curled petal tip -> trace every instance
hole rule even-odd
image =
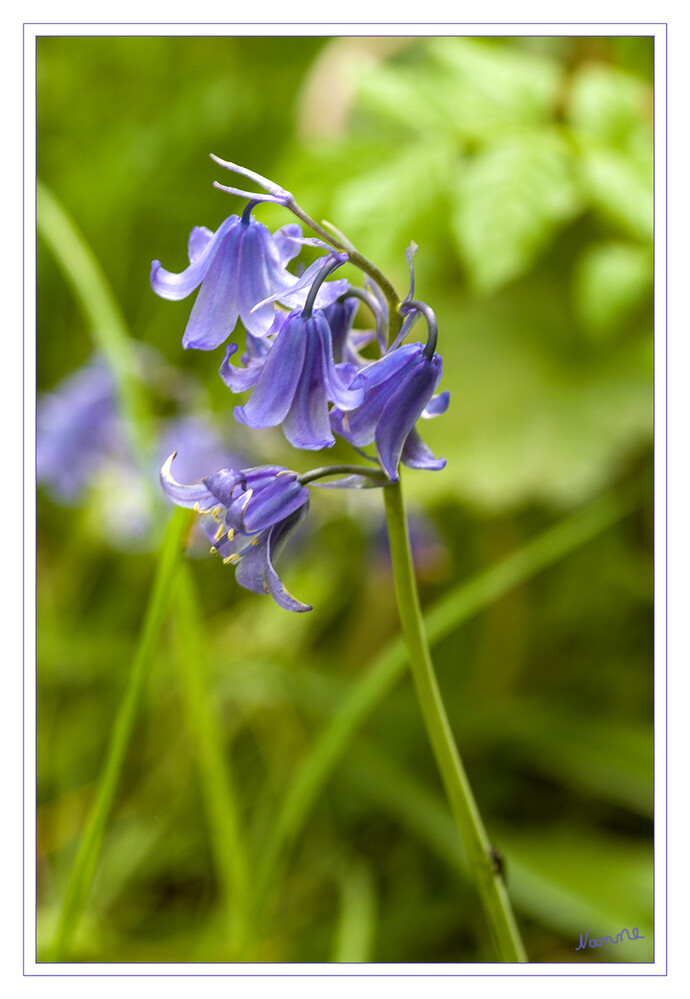
[[[177,455],[177,451],[173,451],[171,455],[166,460],[161,468],[160,474],[163,479],[167,482],[174,485],[180,485],[174,479],[171,472],[171,468],[172,462]]]

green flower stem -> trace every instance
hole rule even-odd
[[[157,639],[169,606],[185,540],[194,515],[191,511],[179,507],[171,515],[162,544],[158,566],[126,688],[113,728],[97,787],[96,794],[70,875],[56,933],[48,960],[54,962],[62,961],[77,928],[97,869],[105,829],[112,807],[125,758],[149,673]]]
[[[146,395],[137,372],[137,360],[127,325],[105,275],[86,240],[60,202],[45,185],[37,181],[37,228],[72,289],[85,317],[96,345],[103,353],[112,371],[123,415],[134,450],[147,482],[152,482],[151,497],[159,498],[151,475],[150,458],[152,450],[152,436],[150,415]]]
[[[263,852],[255,883],[255,895],[258,909],[264,906],[269,886],[277,882],[279,868],[306,822],[323,788],[365,722],[390,693],[404,674],[406,663],[405,647],[401,638],[395,637],[378,654],[367,670],[344,698],[331,719],[326,723],[293,776]],[[428,638],[433,643],[438,643],[503,596],[561,560],[615,524],[634,508],[635,496],[611,493],[569,516],[531,540],[497,564],[454,587],[429,609],[425,621]]]
[[[176,648],[183,688],[184,707],[197,758],[210,833],[211,846],[230,926],[232,949],[241,960],[248,940],[247,912],[248,908],[249,865],[241,827],[237,800],[229,769],[229,759],[224,751],[222,732],[208,692],[208,666],[198,601],[190,568],[186,564],[181,567],[175,594],[174,621],[177,638]]]
[[[393,286],[380,269],[361,253],[339,233],[340,238],[336,238],[313,219],[292,198],[285,206],[333,248],[348,254],[349,261],[365,273],[376,282],[382,291],[388,303],[389,311],[388,334],[388,343],[392,342],[402,326],[402,318],[398,311],[400,300]]]
[[[436,679],[423,624],[412,560],[401,484],[397,481],[383,488],[392,559],[395,589],[405,643],[421,710],[451,808],[466,849],[471,872],[480,896],[499,960],[506,962],[527,962],[526,956],[502,878],[495,870],[489,852],[490,844],[453,737]]]
[[[382,485],[387,481],[385,476],[378,465],[375,467],[361,465],[347,464],[336,464],[329,466],[325,466],[305,472],[299,476],[299,481],[302,485],[306,485],[319,479],[337,474],[354,475],[358,475],[372,479],[374,485]]]

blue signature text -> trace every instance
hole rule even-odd
[[[593,938],[588,940],[589,934],[588,930],[584,935],[580,933],[580,943],[574,950],[586,949],[587,945],[591,948],[596,948],[608,944],[619,943],[625,939],[624,934],[626,934],[628,940],[632,940],[645,939],[645,937],[639,934],[638,928],[634,927],[631,935],[627,928],[624,928],[615,938],[610,936],[603,936],[598,939]]]

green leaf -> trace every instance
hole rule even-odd
[[[588,136],[613,146],[624,147],[640,133],[645,134],[651,144],[653,101],[651,88],[631,75],[613,67],[600,64],[588,64],[579,68],[573,76],[567,110],[567,117],[573,128]]]
[[[637,306],[646,298],[653,285],[653,260],[649,249],[631,243],[612,242],[596,244],[587,248],[580,260],[575,273],[574,286],[576,307],[586,329],[593,338],[597,339],[611,332]]]
[[[584,148],[580,164],[580,177],[583,193],[601,216],[630,236],[652,241],[653,233],[653,188],[651,167],[634,159],[629,155],[594,145]]]
[[[579,203],[571,172],[569,149],[555,133],[536,132],[517,135],[488,146],[470,162],[454,190],[455,206],[452,221],[458,250],[476,288],[485,293],[493,291],[525,272],[558,229],[578,211]]]
[[[550,116],[561,88],[562,70],[558,63],[544,56],[522,53],[481,41],[456,37],[431,40],[424,46],[422,59],[414,63],[381,65],[364,73],[359,81],[357,102],[359,109],[387,124],[393,124],[412,131],[433,132],[435,141],[439,134],[450,134],[468,141],[482,140],[508,128],[540,122]]]
[[[358,83],[356,100],[358,109],[385,123],[403,127],[405,131],[417,132],[430,130],[448,132],[450,123],[447,114],[446,97],[428,71],[428,67],[405,67],[388,64],[382,64],[362,75]]]
[[[455,157],[451,148],[441,142],[432,146],[420,143],[389,159],[374,169],[343,184],[339,189],[332,207],[333,217],[338,219],[338,226],[373,260],[402,259],[402,250],[415,237],[418,220],[436,208],[439,198],[444,197],[454,168]]]
[[[440,87],[437,100],[459,133],[467,139],[485,139],[497,132],[523,125],[532,125],[550,117],[561,87],[562,70],[556,61],[544,56],[487,44],[479,40],[447,37],[436,39],[428,45],[431,56],[446,74],[445,86]]]

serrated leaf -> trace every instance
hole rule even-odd
[[[425,143],[410,147],[402,154],[397,154],[377,168],[359,176],[341,186],[332,204],[332,216],[339,219],[339,225],[371,259],[382,260],[401,257],[401,250],[415,236],[415,220],[427,213],[448,188],[449,180],[457,162],[452,150],[440,143],[431,146]]]
[[[496,132],[522,125],[533,125],[549,117],[555,105],[562,83],[562,69],[555,60],[533,53],[525,53],[471,39],[447,37],[436,39],[429,44],[429,53],[446,74],[445,85],[440,88],[438,98],[443,104],[445,112],[461,134],[468,138],[483,139]]]
[[[361,76],[357,88],[357,107],[375,117],[412,131],[448,131],[448,97],[435,83],[426,66],[422,72],[418,67],[380,65]]]
[[[616,146],[625,146],[640,133],[645,134],[651,145],[652,110],[653,106],[651,88],[636,78],[616,68],[600,64],[588,64],[579,68],[573,76],[567,110],[567,117],[573,128],[591,137]]]
[[[512,137],[488,146],[469,163],[454,191],[455,205],[452,221],[457,246],[474,284],[482,293],[493,291],[526,271],[540,251],[563,223],[575,214],[580,204],[571,174],[571,162],[568,149],[556,135],[541,132]]]
[[[580,163],[580,172],[583,191],[600,215],[617,226],[626,233],[645,240],[651,240],[653,236],[653,189],[651,169],[647,169],[629,156],[598,146],[584,148]]]
[[[435,39],[426,45],[423,61],[410,65],[382,64],[364,73],[358,83],[358,108],[379,119],[412,130],[455,135],[467,140],[482,140],[508,128],[537,123],[550,116],[561,88],[562,70],[558,63],[546,57],[516,52],[506,48],[487,45],[481,41],[459,38]]]
[[[648,294],[653,284],[653,261],[648,248],[633,244],[614,242],[596,244],[587,249],[581,257],[575,273],[574,286],[576,307],[586,329],[595,339],[609,334]]]

